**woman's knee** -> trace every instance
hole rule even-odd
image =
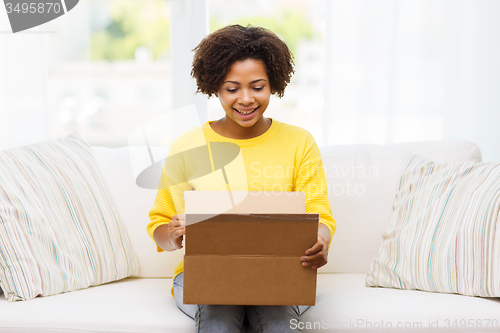
[[[208,332],[222,332],[233,333],[231,332],[240,333],[243,323],[245,314],[245,310],[244,306],[228,305],[198,305],[198,310],[195,317],[197,332],[209,333]]]
[[[275,332],[293,332],[291,323],[298,322],[300,315],[300,309],[296,306],[249,306],[247,309],[247,316],[248,320],[254,329],[258,332],[274,333]]]

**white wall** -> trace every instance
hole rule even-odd
[[[444,127],[444,139],[463,139],[470,140],[478,144],[483,154],[483,161],[492,162],[500,162],[500,18],[500,1],[494,0],[447,0],[446,5],[446,79],[446,103]]]
[[[46,101],[46,60],[44,56],[44,34],[37,32],[42,29],[33,28],[29,33],[12,34],[7,15],[3,5],[0,9],[0,148],[7,148],[19,145],[26,144],[46,139],[48,134],[48,125]]]

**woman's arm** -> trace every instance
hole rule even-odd
[[[167,251],[172,251],[176,249],[182,248],[183,236],[185,232],[184,227],[184,204],[183,195],[185,190],[193,190],[188,182],[175,182],[180,177],[174,178],[173,185],[169,185],[169,180],[177,174],[171,171],[177,169],[178,174],[183,174],[182,165],[175,168],[163,168],[158,190],[153,209],[149,212],[150,222],[147,227],[148,234],[156,243],[158,252]],[[167,169],[170,170],[167,178]]]
[[[328,187],[325,173],[319,149],[311,135],[306,140],[305,149],[298,169],[296,190],[304,192],[305,198],[306,213],[320,213],[320,222],[318,228],[318,235],[317,242],[310,248],[305,253],[301,258],[302,265],[316,269],[326,264],[328,259],[328,252],[332,237],[336,228],[336,223],[333,218],[328,196]]]

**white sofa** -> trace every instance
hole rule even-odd
[[[385,145],[366,145],[332,146],[321,149],[328,180],[330,200],[337,227],[330,252],[329,263],[318,271],[317,302],[302,317],[303,332],[386,332],[500,332],[500,298],[482,298],[428,292],[365,287],[364,279],[382,239],[381,235],[390,219],[395,188],[402,160],[410,151],[436,161],[481,161],[481,153],[474,143],[463,141],[438,141]],[[136,187],[134,175],[141,166],[134,162],[136,157],[146,152],[143,147],[113,149],[94,146],[94,152],[109,187],[121,213],[140,261],[141,271],[139,276],[83,290],[21,302],[8,303],[4,297],[0,297],[0,332],[59,332],[138,332],[145,333],[168,332],[181,333],[194,332],[194,322],[178,310],[170,291],[174,268],[182,258],[182,251],[157,253],[155,246],[147,234],[148,212],[152,206],[156,192]],[[157,148],[155,159],[165,151]]]

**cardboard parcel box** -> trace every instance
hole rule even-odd
[[[186,191],[185,196],[186,226],[184,268],[184,304],[264,305],[315,305],[317,271],[303,266],[299,258],[317,241],[319,214],[305,214],[304,192],[238,192],[208,191]]]

